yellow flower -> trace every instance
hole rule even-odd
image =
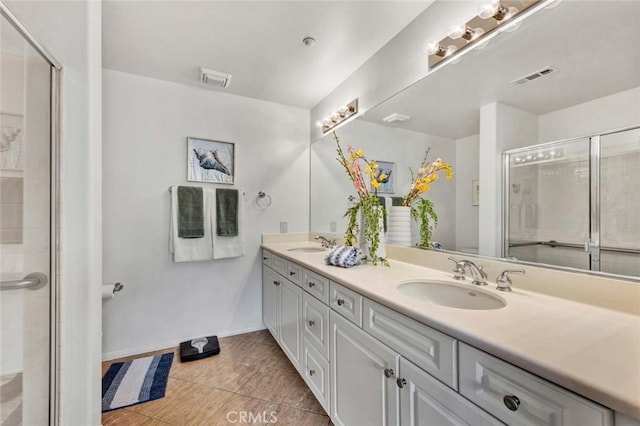
[[[356,158],[359,158],[364,156],[364,151],[360,148],[358,148],[355,153]]]
[[[371,160],[370,163],[371,168],[373,169],[377,169],[379,166],[375,160]]]
[[[365,168],[365,172],[371,174],[373,173],[373,171],[371,167],[372,166],[367,165]]]
[[[388,178],[388,175],[387,175],[383,173],[379,175],[378,178],[379,181],[382,181]]]
[[[371,181],[371,185],[375,188],[378,189],[380,185],[380,183],[376,180],[375,179]]]

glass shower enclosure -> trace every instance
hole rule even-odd
[[[503,255],[508,258],[545,264],[636,277],[640,276],[640,126],[585,137],[539,145],[508,151],[503,154]]]
[[[31,35],[4,4],[0,1],[0,425],[39,425],[56,424],[56,339],[57,275],[58,185],[58,92],[61,67]]]

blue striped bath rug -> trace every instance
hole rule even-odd
[[[104,376],[102,382],[102,412],[104,412],[161,398],[165,396],[169,372],[173,359],[174,353],[167,353],[162,355],[152,356],[112,364]]]

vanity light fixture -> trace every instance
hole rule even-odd
[[[507,20],[514,16],[519,12],[518,8],[513,6],[509,7],[505,7],[500,0],[494,0],[489,3],[480,6],[478,16],[483,19],[487,19],[492,18],[499,21]]]
[[[425,48],[425,52],[428,56],[429,69],[432,69],[443,62],[456,62],[454,56],[460,56],[472,46],[479,48],[487,43],[490,38],[485,38],[496,30],[503,31],[511,31],[516,30],[521,20],[511,21],[524,12],[532,10],[533,6],[539,5],[543,7],[558,0],[490,0],[490,2],[481,6],[477,15],[465,23],[458,23],[451,26],[448,36],[438,41],[430,41]]]
[[[358,101],[359,100],[356,99],[341,107],[335,112],[328,117],[320,121],[316,122],[316,126],[320,127],[323,134],[327,132],[346,120],[358,113]]]
[[[474,40],[484,34],[484,29],[480,28],[473,29],[469,27],[465,24],[452,25],[449,33],[449,37],[454,40],[462,38],[468,41]]]

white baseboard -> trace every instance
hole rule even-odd
[[[102,357],[102,361],[108,361],[113,359],[125,357],[171,348],[177,347],[181,342],[189,340],[193,338],[193,336],[189,337],[186,337],[176,340],[137,347],[123,350],[106,353],[103,353]],[[266,329],[263,325],[258,327],[255,327],[227,332],[216,335],[220,338],[262,330]]]

